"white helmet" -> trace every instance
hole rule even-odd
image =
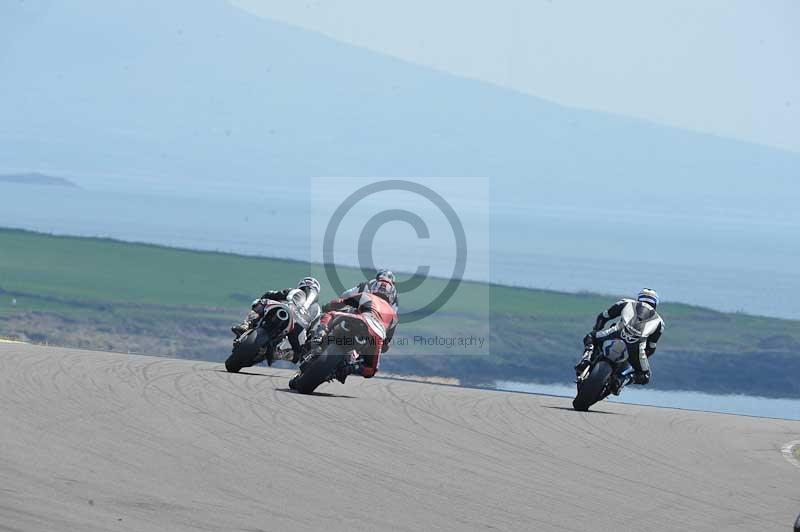
[[[649,288],[643,288],[639,293],[637,297],[638,301],[644,302],[650,304],[653,308],[657,308],[660,300],[658,293],[654,290]]]
[[[303,289],[308,288],[315,291],[319,293],[321,289],[321,285],[317,279],[312,277],[306,277],[297,283],[297,289]]]

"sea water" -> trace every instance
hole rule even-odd
[[[619,396],[611,396],[606,400],[617,403],[624,403],[691,410],[794,420],[800,420],[800,399],[769,398],[740,395],[716,395],[690,391],[664,391],[635,386],[627,386]],[[495,388],[500,390],[567,397],[575,397],[575,387],[562,384],[542,384],[507,381],[499,381],[495,383]]]

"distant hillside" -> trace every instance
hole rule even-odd
[[[1,28],[0,81],[5,91],[0,103],[0,147],[5,154],[1,164],[33,168],[37,165],[66,169],[73,175],[147,176],[161,180],[265,184],[268,179],[293,179],[301,193],[312,176],[487,176],[497,184],[496,193],[555,202],[591,193],[590,202],[637,206],[645,196],[647,212],[677,213],[704,210],[793,212],[798,199],[797,177],[800,173],[800,155],[607,114],[564,107],[506,89],[420,67],[246,13],[221,0],[72,0],[32,0],[0,3]]]
[[[38,173],[24,173],[20,174],[0,174],[0,182],[36,185],[59,186],[76,187],[76,184],[64,178],[46,175]]]

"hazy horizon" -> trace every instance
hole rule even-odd
[[[623,0],[598,4],[508,0],[488,3],[467,3],[445,0],[432,4],[417,0],[399,4],[381,1],[366,4],[357,0],[287,3],[276,0],[228,0],[232,4],[257,15],[288,23],[348,43],[466,78],[485,81],[571,107],[612,113],[688,130],[748,141],[800,153],[800,46],[800,3],[784,0],[762,4],[717,0],[700,4],[686,0],[662,5]]]

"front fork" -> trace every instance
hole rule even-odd
[[[592,366],[594,351],[593,347],[587,347],[576,366],[576,370],[582,366],[584,367],[576,375],[576,383],[579,384],[581,383],[588,377],[591,370]]]

